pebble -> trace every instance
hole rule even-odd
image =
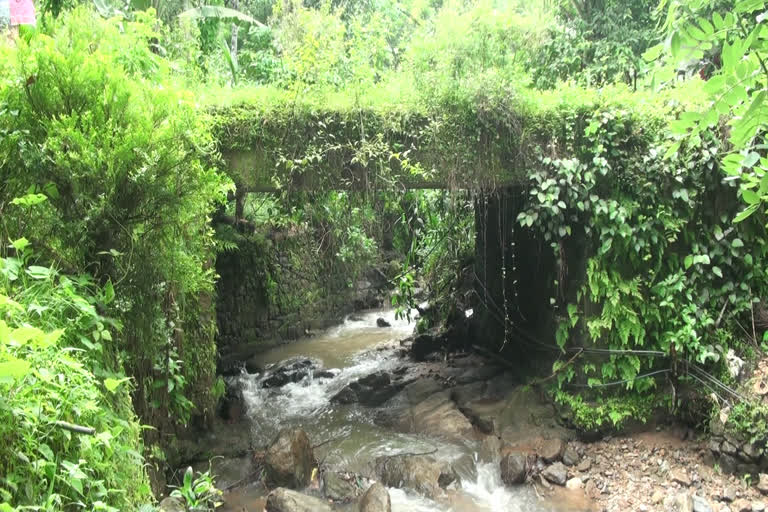
[[[568,489],[574,490],[583,488],[584,484],[581,478],[575,477],[570,479],[566,482],[565,487]]]
[[[693,512],[712,512],[712,508],[707,499],[704,498],[697,495],[693,495]]]
[[[691,485],[691,480],[683,469],[675,469],[670,472],[669,478],[673,481],[678,483],[683,486],[687,487]]]
[[[752,502],[751,507],[752,512],[762,512],[764,511],[766,507],[764,503],[759,501],[756,501]]]

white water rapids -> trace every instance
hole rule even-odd
[[[277,347],[258,356],[258,361],[267,371],[257,375],[243,374],[237,378],[243,391],[254,446],[266,446],[282,427],[302,427],[315,445],[325,442],[316,452],[316,457],[334,469],[364,474],[375,457],[402,453],[427,453],[439,460],[450,461],[476,452],[476,441],[468,439],[463,443],[450,442],[422,435],[400,433],[374,424],[375,415],[381,409],[331,403],[330,399],[349,383],[377,371],[393,370],[402,363],[395,352],[398,341],[411,334],[413,324],[395,319],[393,311],[374,311],[347,319],[343,324],[320,335],[294,343]],[[542,500],[530,486],[505,487],[501,481],[498,464],[477,464],[477,478],[464,478],[460,488],[450,494],[450,501],[439,503],[400,489],[390,488],[393,512],[558,512],[584,510],[583,501],[570,499]],[[290,358],[310,358],[335,374],[333,378],[320,378],[310,375],[300,381],[277,388],[264,388],[261,383],[270,376],[270,366]],[[386,319],[392,327],[382,328],[375,326],[378,317]]]

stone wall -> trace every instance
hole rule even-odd
[[[708,447],[721,470],[726,473],[743,474],[757,474],[768,471],[768,458],[764,454],[764,447],[752,442],[733,432],[729,432],[718,418],[713,418],[710,422],[711,435]]]
[[[268,345],[301,337],[310,331],[326,327],[340,321],[344,315],[354,310],[381,307],[386,297],[387,281],[382,272],[372,268],[361,276],[351,275],[348,269],[338,264],[333,256],[319,253],[311,232],[271,233],[268,237],[257,234],[248,235],[238,243],[239,249],[221,254],[217,257],[216,270],[220,277],[217,284],[217,310],[218,332],[217,343],[222,361],[243,358]]]

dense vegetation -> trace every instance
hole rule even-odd
[[[493,351],[540,344],[555,355],[552,392],[580,428],[595,429],[645,417],[659,404],[677,412],[686,381],[715,386],[699,370],[729,381],[724,355],[731,349],[749,359],[763,353],[761,322],[767,294],[764,202],[768,194],[764,137],[766,84],[764,2],[755,0],[666,2],[594,0],[540,2],[384,0],[353,2],[281,0],[208,5],[99,1],[87,3],[43,1],[40,25],[0,48],[0,435],[0,510],[133,510],[152,501],[150,481],[161,491],[163,473],[174,460],[174,437],[191,423],[206,424],[223,389],[216,377],[214,263],[217,253],[252,246],[268,252],[271,232],[299,233],[316,245],[322,273],[338,270],[346,287],[388,250],[396,305],[404,309],[424,298],[415,292],[424,283],[438,323],[456,307],[480,306],[502,326],[503,337],[483,340]],[[505,230],[525,230],[553,260],[556,280],[545,283],[552,328],[533,337],[522,329],[513,313],[518,290],[514,243],[501,236],[503,297],[492,304],[471,296],[476,207],[485,196],[509,194],[503,183],[527,197]],[[763,411],[742,402],[731,417],[752,438]],[[280,277],[263,258],[265,288],[276,295]],[[415,183],[438,183],[448,190],[403,190]],[[731,396],[719,396],[718,405],[734,404]],[[309,304],[316,293],[292,298]]]

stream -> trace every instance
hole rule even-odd
[[[471,438],[452,440],[423,433],[403,433],[377,424],[376,417],[397,401],[397,397],[378,407],[366,407],[356,403],[345,405],[332,402],[331,398],[353,381],[379,371],[393,371],[403,364],[403,358],[398,353],[399,341],[412,334],[413,324],[395,318],[394,311],[369,311],[349,318],[343,324],[316,336],[270,349],[256,356],[255,361],[264,371],[258,374],[242,374],[231,381],[242,389],[246,420],[252,446],[267,446],[281,428],[299,427],[305,430],[316,447],[315,455],[325,468],[362,474],[370,473],[371,463],[377,457],[403,453],[414,454],[428,453],[437,460],[448,462],[468,457],[477,460],[478,440]],[[553,489],[545,499],[531,486],[507,487],[502,483],[498,464],[477,462],[475,471],[461,474],[462,486],[450,492],[450,499],[437,502],[401,489],[389,488],[394,512],[497,512],[574,512],[591,510],[581,492]],[[284,360],[310,358],[327,371],[318,376],[311,372],[301,380],[278,387],[264,387],[264,381],[270,377],[270,369]],[[262,512],[264,489],[252,484],[227,492],[225,510]],[[392,327],[377,327],[377,318],[384,318]]]

